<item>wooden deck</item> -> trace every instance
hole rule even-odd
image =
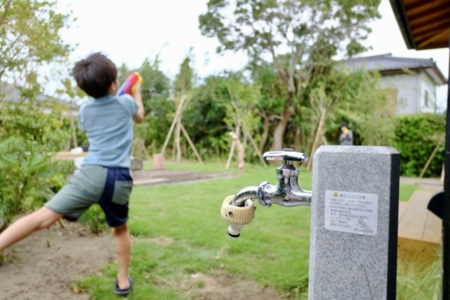
[[[54,158],[60,160],[74,160],[75,158],[84,157],[87,155],[87,152],[75,153],[68,151],[62,151],[55,154]]]
[[[441,243],[442,238],[441,234],[442,230],[442,223],[441,219],[427,209],[428,202],[434,195],[443,190],[442,185],[439,180],[422,180],[416,179],[414,183],[418,185],[418,187],[408,202],[399,202],[399,214],[398,237],[408,239],[438,244]]]

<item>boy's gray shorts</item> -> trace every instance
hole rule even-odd
[[[117,227],[125,223],[128,219],[128,204],[133,185],[133,181],[128,168],[113,168],[94,165],[84,165],[72,178],[69,183],[60,190],[45,206],[55,212],[61,214],[68,220],[75,221],[93,204],[98,203],[104,211],[107,224],[111,227]]]

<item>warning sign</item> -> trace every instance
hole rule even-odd
[[[325,228],[329,230],[366,235],[377,235],[378,219],[378,196],[374,194],[336,191],[325,191]]]

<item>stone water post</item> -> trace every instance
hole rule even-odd
[[[309,284],[309,300],[316,300],[363,300],[368,299],[372,300],[395,299],[396,288],[397,244],[400,154],[392,147],[360,146],[322,146],[315,153],[313,159],[313,180],[311,221]]]

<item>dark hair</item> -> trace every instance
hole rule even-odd
[[[339,128],[340,129],[343,127],[349,128],[348,123],[346,122],[342,122]]]
[[[109,89],[112,83],[116,81],[117,77],[117,67],[111,60],[101,53],[93,53],[86,58],[76,63],[73,69],[73,75],[79,87],[87,94],[92,97],[97,98],[108,95]]]

